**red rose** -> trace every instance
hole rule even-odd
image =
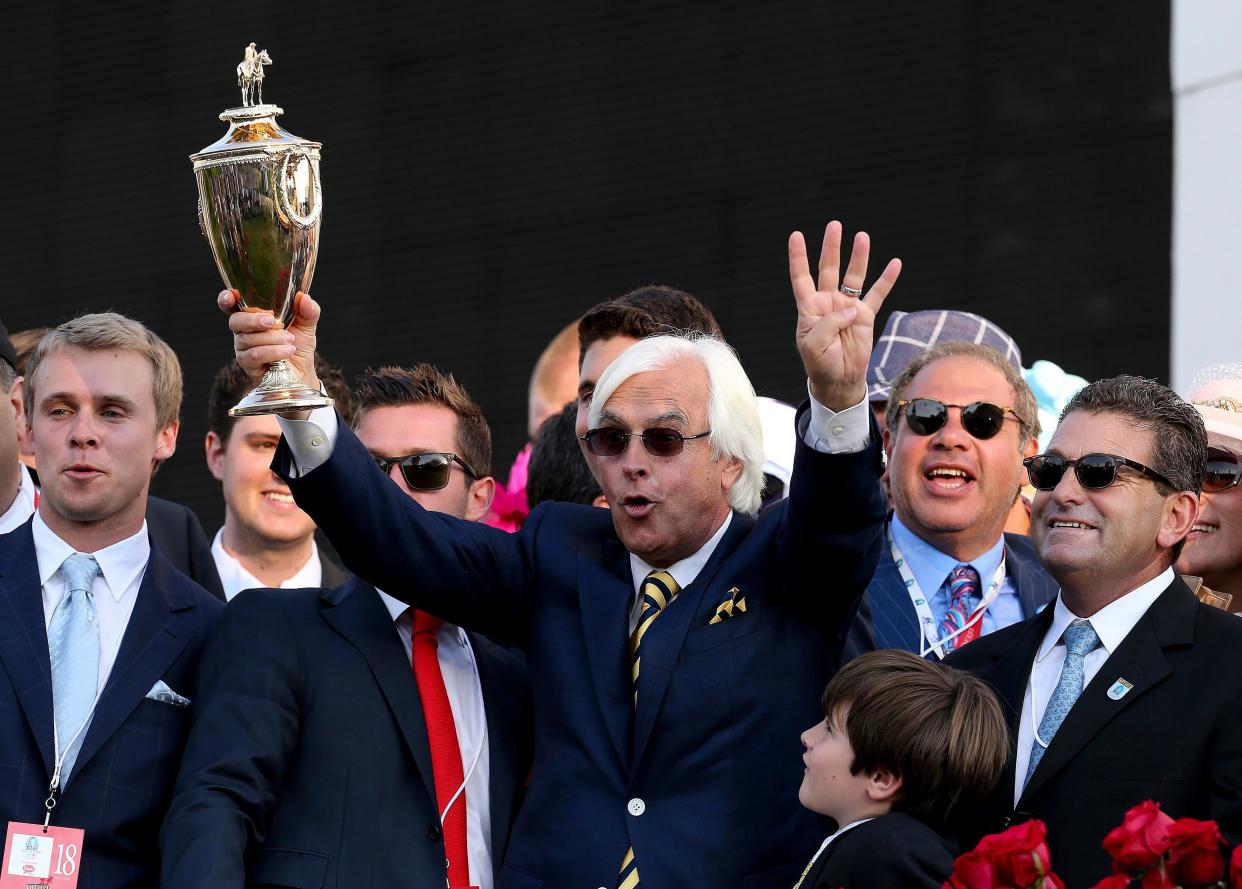
[[[955,862],[953,872],[948,880],[943,885],[942,889],[994,889],[994,873],[990,861],[977,849],[958,857]]]
[[[1230,880],[1229,885],[1230,889],[1242,889],[1242,845],[1234,849],[1230,861]]]
[[[1174,820],[1162,812],[1158,804],[1152,801],[1146,801],[1129,810],[1125,815],[1122,825],[1111,831],[1103,841],[1103,847],[1113,860],[1117,871],[1123,873],[1137,874],[1155,867],[1169,847],[1168,829]]]
[[[1041,878],[1051,870],[1049,862],[1050,856],[1046,840],[1046,827],[1042,821],[1031,820],[1010,828],[1002,833],[985,837],[977,848],[991,860],[997,880],[1001,885],[1026,888],[1038,884]]]
[[[1092,889],[1126,889],[1130,886],[1131,878],[1127,875],[1114,875],[1105,878],[1093,886]]]
[[[1142,889],[1177,889],[1177,886],[1172,882],[1163,868],[1157,867],[1149,870],[1143,875],[1141,883]]]
[[[1168,829],[1168,835],[1171,845],[1166,868],[1171,882],[1186,889],[1197,887],[1215,886],[1226,875],[1221,850],[1222,836],[1215,821],[1202,821],[1190,818],[1182,818],[1174,822]]]

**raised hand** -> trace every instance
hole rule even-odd
[[[229,326],[234,335],[235,355],[240,366],[256,383],[261,379],[269,364],[283,357],[290,362],[308,386],[314,389],[319,388],[314,359],[316,348],[316,328],[320,315],[320,307],[307,293],[297,292],[294,318],[288,328],[282,328],[270,312],[242,310],[237,307],[238,293],[233,290],[223,290],[218,297],[218,304],[223,311],[230,314]]]
[[[844,277],[839,277],[842,224],[833,220],[826,228],[818,269],[818,282],[812,277],[804,238],[801,232],[792,233],[788,246],[791,283],[798,310],[796,342],[815,399],[833,411],[840,411],[858,404],[866,396],[866,373],[873,345],[873,327],[876,316],[901,271],[901,260],[892,259],[870,289],[862,297],[870,251],[869,236],[863,231],[856,235]]]

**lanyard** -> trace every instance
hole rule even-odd
[[[104,689],[102,687],[97,690],[93,703],[84,720],[68,741],[63,749],[60,746],[58,727],[53,712],[54,767],[45,804],[45,810],[44,831],[48,828],[53,811],[57,804],[61,789],[61,775],[67,753],[73,746],[90,724]]]
[[[455,802],[461,797],[480,760],[488,739],[486,712],[485,706],[483,711],[483,733],[470,765],[466,771],[462,782],[452,796],[440,814],[441,826]],[[481,679],[473,649],[461,628],[458,628],[458,632],[465,643],[462,647],[467,651],[470,659],[476,689],[481,697]]]
[[[921,629],[920,656],[925,657],[933,651],[939,659],[945,657],[944,644],[967,630],[981,620],[986,610],[999,594],[1005,576],[1006,560],[1004,553],[993,577],[980,603],[972,613],[965,625],[942,639],[939,636],[939,627],[931,611],[928,598],[923,592],[896,544],[889,527],[885,529],[894,562],[904,582],[919,620]]]

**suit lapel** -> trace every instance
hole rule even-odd
[[[578,585],[581,615],[590,671],[604,720],[619,760],[623,766],[629,762],[631,730],[633,722],[633,701],[628,644],[629,617],[634,597],[628,554],[618,540],[607,538],[598,553],[580,552],[578,558]]]
[[[356,648],[366,661],[380,688],[418,768],[431,800],[436,799],[429,742],[411,662],[406,659],[404,649],[389,614],[374,587],[352,578],[346,585],[325,592],[321,600],[322,614],[325,621]]]
[[[1197,601],[1177,578],[1148,609],[1126,636],[1115,652],[1109,656],[1066,716],[1027,785],[1019,804],[1032,795],[1073,758],[1106,724],[1173,672],[1163,652],[1164,645],[1192,643]],[[1120,677],[1133,684],[1119,699],[1110,698],[1107,693]]]
[[[523,767],[520,758],[524,745],[511,736],[514,726],[518,724],[517,712],[526,697],[506,673],[504,661],[494,652],[493,643],[477,634],[468,633],[478,671],[486,721],[489,764],[489,805],[495,877],[498,881],[501,866],[500,851],[505,848],[507,837],[503,832],[506,826],[511,826],[514,809],[515,781],[526,777],[518,771]]]
[[[191,639],[192,629],[187,626],[186,613],[196,607],[190,589],[193,582],[173,569],[157,547],[152,545],[149,560],[114,664],[88,729],[73,771],[75,775],[85,766],[129,716],[179,655]]]
[[[755,520],[735,513],[729,528],[706,564],[692,583],[680,593],[652,624],[643,637],[641,670],[643,677],[643,692],[639,695],[635,712],[631,770],[636,768],[643,755],[684,640],[694,617],[699,611],[701,599],[722,564],[748,534]]]
[[[867,590],[867,595],[870,600],[872,631],[876,648],[901,648],[917,652],[922,650],[923,639],[918,617],[911,600],[910,594],[893,560],[890,547],[886,545],[881,550],[880,559],[873,579]]]
[[[50,662],[38,569],[30,522],[0,538],[0,660],[10,677],[24,715],[34,737],[49,777],[53,767],[53,716]]]

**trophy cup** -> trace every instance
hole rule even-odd
[[[275,122],[284,109],[261,101],[264,66],[273,64],[269,54],[250,43],[236,71],[243,104],[218,115],[230,126],[224,137],[191,157],[199,193],[199,223],[226,287],[239,292],[242,311],[271,311],[279,329],[289,324],[294,317],[296,292],[309,292],[316,261],[322,208],[319,163],[320,143],[295,137]],[[333,405],[332,399],[307,386],[291,365],[283,358],[268,366],[260,385],[229,411],[230,417],[271,414]]]

